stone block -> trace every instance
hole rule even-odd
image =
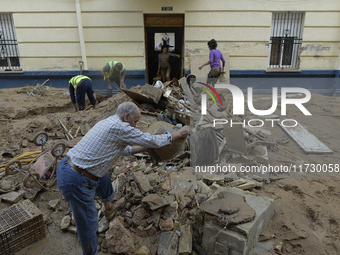
[[[180,231],[181,235],[179,239],[179,243],[178,250],[179,255],[187,255],[192,253],[192,230],[191,225],[183,225],[180,227]]]
[[[177,255],[178,240],[178,236],[175,232],[171,231],[173,232],[161,232],[158,239],[157,244],[158,248],[157,253],[159,255]]]

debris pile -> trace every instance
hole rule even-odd
[[[292,177],[285,171],[248,173],[240,170],[243,168],[260,167],[271,162],[269,151],[273,153],[283,153],[293,161],[305,161],[283,148],[290,140],[271,138],[271,132],[263,128],[238,125],[230,126],[215,123],[214,119],[224,119],[242,123],[253,116],[249,111],[242,116],[233,116],[231,95],[226,92],[220,94],[223,107],[217,107],[213,99],[207,100],[207,115],[201,115],[199,104],[204,85],[186,78],[160,84],[139,86],[128,89],[122,89],[121,93],[99,103],[91,112],[99,113],[84,121],[85,111],[74,117],[58,118],[50,118],[51,126],[44,126],[44,130],[52,140],[52,145],[63,139],[68,149],[73,147],[97,121],[103,118],[103,112],[110,113],[123,101],[132,100],[142,109],[142,117],[137,127],[146,132],[157,134],[175,130],[185,125],[190,125],[192,130],[191,138],[179,140],[170,147],[150,150],[146,153],[121,158],[110,171],[113,188],[118,198],[119,208],[114,218],[108,221],[104,215],[104,207],[98,197],[95,201],[98,212],[98,244],[102,252],[118,254],[225,254],[229,252],[233,254],[247,254],[256,247],[261,232],[274,214],[274,202],[255,194],[265,184],[278,179]],[[24,198],[34,199],[37,192],[33,188],[23,189],[23,176],[20,171],[14,175],[6,175],[4,169],[10,160],[2,162],[0,173],[0,199],[9,203],[16,203]],[[60,212],[63,216],[59,223],[62,231],[76,233],[73,215],[63,199],[49,200],[49,211]],[[30,146],[32,138],[26,137],[26,149]],[[26,128],[36,131],[34,124],[30,123]],[[45,186],[41,189],[53,190],[53,187]],[[46,223],[49,217],[45,215]]]

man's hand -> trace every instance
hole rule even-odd
[[[178,139],[183,138],[189,135],[190,135],[190,128],[187,126],[185,126],[180,129],[172,133],[171,132],[172,138],[173,142],[174,141]]]
[[[199,69],[200,70],[204,67],[202,66],[200,66]]]

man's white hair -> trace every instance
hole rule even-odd
[[[125,102],[126,103],[123,103],[118,106],[116,114],[121,118],[123,118],[123,117],[126,113],[130,113],[130,114],[132,118],[135,117],[138,111],[137,107],[134,104]]]

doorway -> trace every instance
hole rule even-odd
[[[145,40],[145,48],[146,70],[146,83],[153,84],[153,78],[157,76],[158,64],[158,56],[161,52],[160,46],[163,42],[169,44],[169,52],[180,55],[182,58],[170,57],[169,62],[171,66],[170,80],[174,78],[180,79],[183,75],[184,57],[184,14],[144,14]]]

